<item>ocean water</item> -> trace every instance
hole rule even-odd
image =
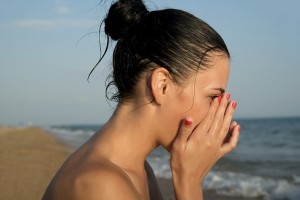
[[[300,200],[300,117],[298,118],[254,119],[237,119],[238,123],[242,125],[240,139],[237,148],[219,161],[205,179],[203,184],[203,188],[216,190],[217,193],[230,196],[251,197],[259,197],[264,199],[277,200]],[[56,136],[66,143],[76,148],[82,144],[97,131],[101,127],[98,125],[74,125],[72,126],[57,126],[45,127],[46,131]],[[171,178],[171,174],[169,164],[169,154],[162,148],[158,148],[147,158],[157,177]]]

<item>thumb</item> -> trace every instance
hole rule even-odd
[[[182,142],[186,143],[186,142],[190,136],[193,130],[193,119],[190,117],[188,117],[183,120],[182,120],[180,128],[177,136],[178,140],[180,140]]]

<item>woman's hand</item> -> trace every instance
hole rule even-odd
[[[238,140],[240,126],[235,122],[231,122],[237,103],[234,101],[229,102],[230,94],[225,94],[222,99],[216,98],[213,100],[206,116],[201,123],[197,124],[194,123],[192,118],[187,118],[182,122],[177,136],[174,141],[171,151],[171,156],[170,163],[173,176],[173,180],[175,192],[177,199],[202,199],[202,191],[200,185],[206,175],[211,169],[214,164],[223,156],[231,151],[236,147]]]

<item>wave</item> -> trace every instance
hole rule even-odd
[[[60,139],[60,140],[66,144],[71,146],[77,148],[80,146],[85,142],[94,134],[95,134],[95,128],[87,129],[83,128],[65,127],[43,127],[44,130],[50,134],[51,134],[55,136]]]
[[[275,179],[233,172],[215,171],[210,171],[206,177],[203,182],[203,188],[206,189],[215,190],[216,193],[228,196],[233,196],[249,198],[262,198],[268,200],[300,200],[300,176],[294,176],[292,182],[285,179]],[[171,179],[172,175],[169,165],[169,157],[165,156],[156,156],[154,157],[149,157],[147,159],[152,167],[154,172],[157,177]]]
[[[284,179],[273,179],[256,176],[252,176],[247,174],[242,174],[231,172],[210,172],[205,179],[203,184],[205,189],[211,189],[216,190],[216,192],[223,195],[234,196],[248,197],[252,198],[257,197],[262,197],[263,199],[270,200],[272,199],[277,200],[300,200],[300,186],[299,181],[295,181],[300,179],[296,176],[294,181],[290,182]]]

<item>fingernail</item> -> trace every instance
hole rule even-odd
[[[233,102],[232,105],[233,108],[235,109],[237,105],[237,103],[235,102]]]
[[[189,119],[185,119],[185,125],[189,126],[192,125],[192,121]]]
[[[239,133],[241,130],[241,126],[239,124],[238,129]]]
[[[220,102],[222,98],[222,95],[219,95],[218,98],[219,103]]]
[[[230,94],[226,94],[227,101],[228,100],[230,99]]]

